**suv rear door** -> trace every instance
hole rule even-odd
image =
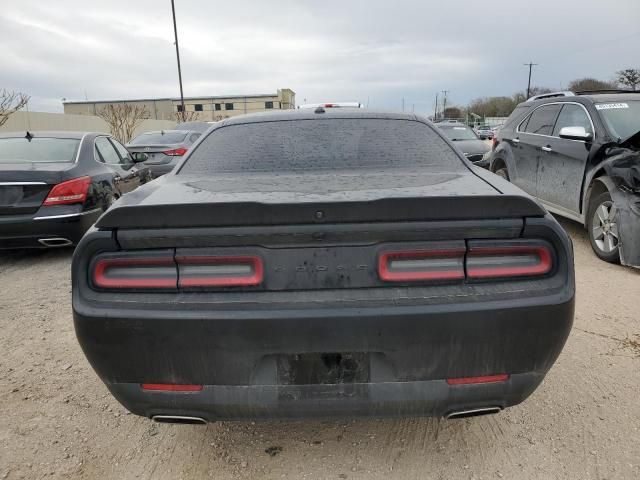
[[[509,172],[511,181],[530,194],[537,196],[538,170],[540,157],[544,153],[542,149],[548,142],[547,140],[552,133],[561,105],[555,104],[547,104],[536,108],[518,127],[516,131],[517,148],[514,149],[515,172]]]
[[[559,138],[560,129],[566,127],[583,127],[594,136],[594,129],[593,124],[586,110],[580,103],[562,103],[562,109],[558,117],[551,137],[545,138],[542,152],[539,161],[537,195],[541,200],[567,210],[573,213],[579,214],[580,195],[586,166],[592,142]]]

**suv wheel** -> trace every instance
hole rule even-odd
[[[591,245],[594,251],[599,258],[608,262],[615,263],[619,262],[619,231],[617,221],[617,209],[608,192],[604,192],[591,200],[589,205],[588,218],[588,232]]]
[[[495,174],[503,178],[508,181],[509,181],[509,176],[507,168],[501,168],[497,170],[496,170]]]

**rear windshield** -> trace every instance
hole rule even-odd
[[[0,163],[31,163],[62,162],[74,162],[80,141],[79,139],[69,139],[37,137],[30,140],[26,138],[0,138]]]
[[[640,100],[627,101],[615,103],[611,102],[607,103],[599,103],[595,105],[610,132],[616,137],[622,140],[625,140],[640,131]]]
[[[153,132],[142,134],[132,140],[128,145],[165,145],[182,143],[184,141],[187,134],[186,132],[177,132],[173,131],[169,132],[165,131],[166,132]]]
[[[196,148],[181,169],[179,173],[194,174],[225,172],[264,172],[307,171],[369,168],[418,167],[434,166],[443,167],[448,171],[463,168],[463,164],[451,147],[429,126],[418,121],[378,119],[339,119],[279,121],[225,126],[213,131]]]
[[[452,141],[465,140],[474,140],[478,139],[477,135],[469,128],[461,126],[454,127],[440,127],[443,131]]]

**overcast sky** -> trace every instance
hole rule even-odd
[[[246,1],[176,0],[176,6],[185,96],[268,93],[287,87],[297,92],[297,103],[328,101],[369,101],[370,108],[401,109],[404,97],[406,109],[422,113],[432,112],[436,91],[449,90],[449,103],[462,104],[480,96],[507,95],[526,88],[528,60],[541,64],[534,68],[533,84],[560,89],[573,79],[586,76],[610,80],[618,69],[640,66],[640,0],[526,0],[450,0],[446,1],[406,0],[310,0]],[[62,111],[61,99],[84,100],[179,96],[171,14],[170,0],[106,0],[89,2],[77,0],[2,0],[0,10],[0,87],[24,91],[32,96],[31,111]]]

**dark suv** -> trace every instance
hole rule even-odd
[[[535,196],[553,213],[581,222],[588,230],[590,241],[596,255],[605,261],[640,267],[640,92],[614,91],[592,92],[561,92],[536,96],[518,105],[498,134],[490,158],[490,170],[514,183],[527,192]]]

